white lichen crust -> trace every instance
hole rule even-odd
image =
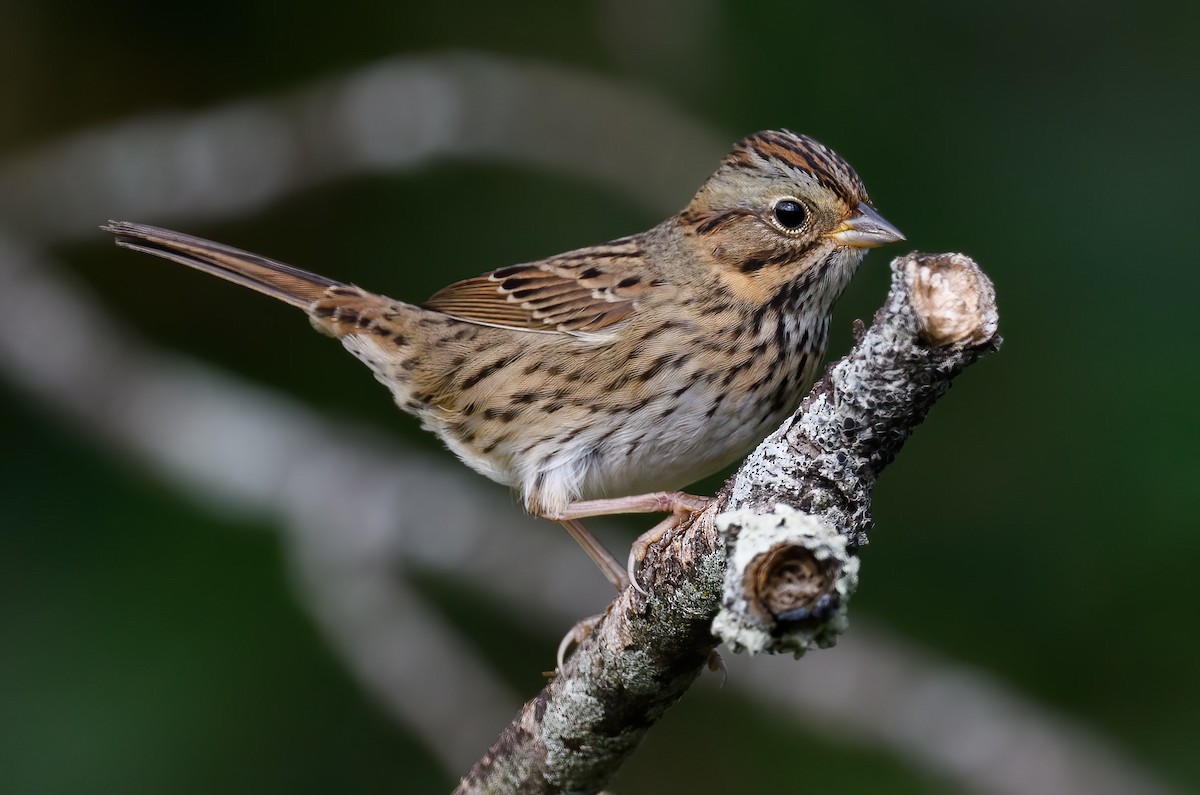
[[[831,646],[848,625],[847,606],[858,580],[859,559],[849,552],[847,538],[828,522],[784,505],[778,505],[771,513],[760,513],[745,509],[726,512],[716,516],[716,525],[731,552],[727,559],[723,605],[713,624],[713,632],[735,651],[776,653],[790,651],[798,657],[814,645],[821,648]],[[818,584],[822,592],[812,594],[814,606],[804,617],[789,619],[763,604],[764,594],[753,585],[762,582],[755,569],[784,551],[799,550],[821,563],[829,573],[828,582]]]

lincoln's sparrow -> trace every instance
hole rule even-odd
[[[563,523],[619,589],[627,574],[583,527],[579,518],[608,513],[665,511],[673,514],[635,545],[630,565],[681,516],[705,503],[676,490],[737,460],[794,410],[824,354],[831,308],[868,249],[904,238],[873,209],[860,178],[843,158],[811,138],[785,131],[756,133],[738,143],[683,211],[645,232],[526,264],[510,266],[448,286],[417,307],[239,250],[159,228],[117,221],[106,227],[122,246],[166,257],[265,293],[305,310],[315,327],[337,338],[391,390],[399,407],[417,416],[475,471],[520,490],[528,511]]]

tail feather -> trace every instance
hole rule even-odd
[[[315,302],[325,297],[329,288],[345,286],[340,282],[244,251],[200,238],[152,226],[120,221],[110,221],[103,229],[115,235],[117,245],[168,259],[228,280],[306,310]]]

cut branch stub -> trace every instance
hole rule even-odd
[[[755,560],[747,573],[753,580],[752,591],[756,605],[781,626],[802,622],[820,622],[828,619],[839,602],[835,587],[841,569],[833,560],[820,558],[807,547],[781,544]]]
[[[827,521],[779,504],[769,513],[741,510],[720,514],[715,521],[731,554],[727,564],[723,603],[712,630],[736,651],[763,652],[793,651],[798,657],[812,646],[829,647],[846,627],[846,605],[857,584],[859,561],[849,551],[848,541]]]
[[[998,323],[994,286],[970,259],[961,254],[911,256],[904,261],[904,274],[908,281],[913,315],[917,323],[919,340],[930,347],[954,350],[989,344],[996,335]]]

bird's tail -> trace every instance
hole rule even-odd
[[[306,310],[315,302],[325,297],[329,288],[345,286],[340,282],[238,249],[200,238],[157,227],[121,221],[110,221],[103,229],[116,235],[116,245],[169,259],[241,285]]]

